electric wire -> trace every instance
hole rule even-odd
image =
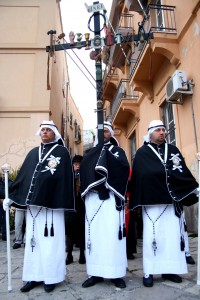
[[[60,44],[61,47],[74,63],[83,74],[90,83],[95,89],[96,91],[96,88],[91,81],[87,76],[84,71],[83,71],[72,57],[63,46],[64,45]],[[92,75],[92,74],[87,70],[89,73],[91,77]],[[57,41],[60,40],[56,37],[55,37]],[[93,76],[92,78],[95,80]],[[65,38],[64,41],[66,42]],[[84,65],[83,62],[82,64]],[[86,66],[85,68],[87,69]],[[80,62],[80,59],[79,60]]]
[[[73,49],[72,47],[71,49],[74,54],[78,59],[83,66],[92,78],[95,82],[96,80],[94,77],[85,65],[76,53]],[[68,42],[64,39],[64,40],[66,43]]]
[[[100,86],[96,81],[96,80],[88,69],[75,52],[71,47],[71,49],[72,51],[79,61],[81,63],[88,73],[96,83],[97,87],[95,87],[91,81],[87,76],[85,73],[79,66],[72,57],[62,45],[61,46],[74,63],[83,74],[93,87],[94,87],[96,91],[98,86],[100,89],[98,92],[97,99],[99,96],[101,92],[103,96],[104,94],[103,88],[104,90],[103,84]],[[128,44],[129,42],[129,34],[128,32],[124,41],[118,45],[120,46],[122,52],[119,54],[117,56],[115,60],[120,60],[120,59],[123,54],[125,58],[129,65],[129,61],[126,55],[122,46],[122,43],[124,44],[124,43]],[[110,25],[110,26],[116,36],[116,33],[109,19],[108,19],[106,14],[105,13],[105,18]],[[113,62],[111,66],[110,64],[110,69],[107,75],[112,75],[111,72],[111,71],[115,72],[116,68],[115,66],[113,71],[113,64],[114,64]],[[110,76],[108,84],[111,80],[111,78]],[[58,42],[58,38],[56,36],[56,38]],[[64,38],[65,43],[67,42]]]
[[[96,88],[91,81],[86,75],[84,72],[75,61],[71,56],[66,50],[67,49],[64,49],[67,54],[70,58],[75,64],[78,68],[83,74],[90,83],[95,89],[96,91]]]

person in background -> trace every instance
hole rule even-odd
[[[187,227],[185,218],[185,214],[183,210],[184,226],[185,230],[184,233],[185,249],[185,256],[187,264],[189,264],[194,265],[195,263],[195,261],[191,255],[189,245],[189,241]]]
[[[130,260],[131,260],[135,259],[134,253],[137,253],[137,241],[136,222],[137,222],[136,211],[130,211],[129,209],[129,205],[130,191],[129,193],[131,175],[132,171],[130,167],[130,172],[129,177],[127,190],[126,197],[126,204],[125,209],[126,215],[125,213],[126,225],[126,243],[127,259]]]
[[[125,210],[124,212],[125,197],[130,167],[124,151],[119,145],[117,141],[114,137],[114,132],[112,126],[109,122],[104,122],[104,145],[98,145],[91,149],[83,158],[80,171],[81,187],[81,194],[85,201],[86,213],[85,229],[86,235],[86,264],[88,279],[82,285],[83,288],[88,288],[104,280],[104,278],[111,280],[112,284],[119,288],[125,288],[126,284],[123,278],[126,273],[127,264],[126,247]]]
[[[15,213],[15,237],[14,242],[13,249],[17,249],[21,247],[22,244],[25,244],[25,232],[26,214],[26,209],[22,209],[16,208]]]
[[[65,231],[64,210],[74,211],[75,207],[74,194],[74,182],[71,158],[68,151],[60,141],[62,141],[61,136],[56,126],[53,121],[43,121],[37,133],[41,138],[41,145],[32,149],[27,155],[11,188],[9,201],[4,200],[4,208],[7,209],[10,204],[15,205],[18,207],[27,208],[26,233],[26,242],[24,258],[23,273],[22,279],[27,283],[21,288],[21,292],[28,292],[37,286],[43,284],[46,293],[53,291],[57,283],[64,281],[66,273],[65,258]]]
[[[143,213],[143,270],[144,272],[143,283],[145,287],[152,287],[154,283],[153,278],[153,274],[162,274],[162,278],[177,283],[181,283],[182,279],[178,274],[184,274],[188,272],[185,256],[184,227],[183,205],[190,206],[198,201],[197,194],[199,193],[198,184],[186,165],[182,155],[177,147],[166,142],[166,130],[162,121],[158,120],[154,120],[149,123],[148,133],[145,139],[144,145],[137,150],[133,163],[130,187],[130,203],[129,208],[132,209],[142,205]]]
[[[74,244],[77,244],[80,249],[79,263],[84,265],[86,261],[84,252],[85,250],[85,205],[81,197],[80,190],[80,167],[83,156],[79,155],[75,155],[72,160],[73,167],[74,171],[74,177],[75,199],[75,206],[76,212],[66,212],[65,215],[66,230],[67,240],[67,252],[66,265],[71,264],[73,261],[73,257],[72,253]]]

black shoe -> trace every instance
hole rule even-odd
[[[85,264],[86,262],[85,256],[83,255],[82,257],[82,254],[79,258],[79,264]]]
[[[168,280],[169,280],[176,283],[181,283],[182,282],[182,278],[179,276],[175,274],[162,274],[162,278]]]
[[[20,290],[22,292],[28,292],[34,288],[42,284],[44,282],[40,282],[30,281],[31,282],[27,282]]]
[[[83,288],[87,288],[93,286],[98,283],[103,281],[105,280],[101,277],[92,276],[86,280],[82,285]]]
[[[54,290],[55,288],[55,284],[44,284],[44,290],[48,293]]]
[[[195,265],[193,264],[195,264],[195,262],[192,256],[186,256],[186,260],[187,264]]]
[[[16,243],[13,245],[13,249],[16,249],[21,248],[21,244]]]
[[[143,279],[143,285],[146,287],[152,287],[154,283],[153,282],[153,275],[149,275],[149,277],[145,278],[144,276]]]
[[[67,255],[66,260],[66,265],[68,265],[72,263],[73,263],[73,256],[71,255]]]
[[[135,258],[136,257],[132,254],[128,255],[127,254],[127,259],[130,260],[134,260]]]
[[[126,286],[125,281],[121,278],[117,278],[115,279],[111,279],[111,281],[116,287],[121,288],[126,288]]]

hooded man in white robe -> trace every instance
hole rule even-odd
[[[184,274],[188,272],[185,258],[184,225],[183,205],[190,206],[198,201],[196,194],[198,191],[198,184],[186,165],[182,155],[176,146],[167,143],[165,139],[166,135],[166,130],[162,121],[158,120],[154,120],[149,123],[148,134],[145,138],[144,145],[137,150],[133,163],[132,172],[132,176],[130,184],[130,199],[129,208],[132,209],[142,205],[143,213],[143,270],[144,272],[143,283],[145,287],[152,287],[154,283],[153,278],[153,274],[162,274],[162,278],[177,283],[181,283],[182,279],[178,274]]]
[[[81,194],[85,201],[86,213],[85,231],[86,241],[86,261],[87,273],[89,277],[82,285],[83,288],[90,287],[106,279],[110,279],[115,286],[121,288],[125,288],[126,284],[122,277],[125,277],[127,265],[126,248],[125,225],[124,205],[125,196],[129,173],[129,165],[124,151],[118,145],[118,141],[113,137],[114,133],[110,122],[104,122],[104,146],[98,145],[89,151],[83,158],[80,171],[81,187]]]
[[[61,136],[56,126],[53,121],[43,121],[37,133],[41,138],[42,142],[40,147],[35,147],[29,152],[22,165],[16,179],[11,187],[10,194],[10,198],[13,206],[27,208],[26,233],[26,242],[22,280],[28,282],[21,288],[21,292],[28,292],[37,286],[43,284],[45,292],[50,292],[54,290],[56,284],[65,280],[66,271],[65,262],[65,233],[64,210],[73,211],[75,206],[74,199],[73,172],[71,159],[68,150],[64,146]]]

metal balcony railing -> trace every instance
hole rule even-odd
[[[131,14],[120,14],[119,19],[116,26],[115,26],[114,30],[113,30],[115,34],[120,33],[122,37],[123,36],[128,38],[128,37],[132,36],[134,31],[133,26],[133,15]],[[116,53],[119,46],[118,47],[115,43],[110,49],[110,60],[112,61],[114,57],[114,60],[119,59],[120,59],[121,55],[123,57],[124,54],[122,52],[120,55]],[[122,43],[120,47],[124,46],[122,45]],[[116,56],[117,54],[117,58]]]
[[[111,113],[113,118],[114,118],[123,100],[132,100],[135,102],[137,102],[139,96],[139,92],[137,92],[133,91],[132,87],[130,87],[129,80],[127,79],[121,79],[119,85],[112,102],[111,105]]]
[[[148,7],[147,12],[148,17],[144,17],[142,24],[144,29],[146,33],[152,32],[155,33],[176,34],[177,32],[175,18],[175,6],[159,5],[150,4]],[[140,63],[143,54],[147,45],[147,41],[144,41],[144,43],[140,43],[140,41],[136,46],[134,43],[132,50],[129,61],[130,69],[130,75],[129,79],[130,81],[133,75],[134,75],[135,71]]]
[[[112,67],[108,69],[108,66],[103,72],[103,83],[105,82],[107,78],[110,78],[112,80],[114,78],[118,78],[119,76],[117,72],[116,68]]]
[[[123,35],[128,35],[133,34],[133,15],[131,14],[126,14],[124,13],[120,15],[119,22],[117,27],[115,31],[120,33]]]
[[[150,4],[148,7],[148,13],[149,17],[145,23],[144,30],[146,26],[146,28],[147,32],[151,31],[154,32],[158,32],[170,34],[171,33],[177,33],[175,18],[175,6],[160,5]]]

